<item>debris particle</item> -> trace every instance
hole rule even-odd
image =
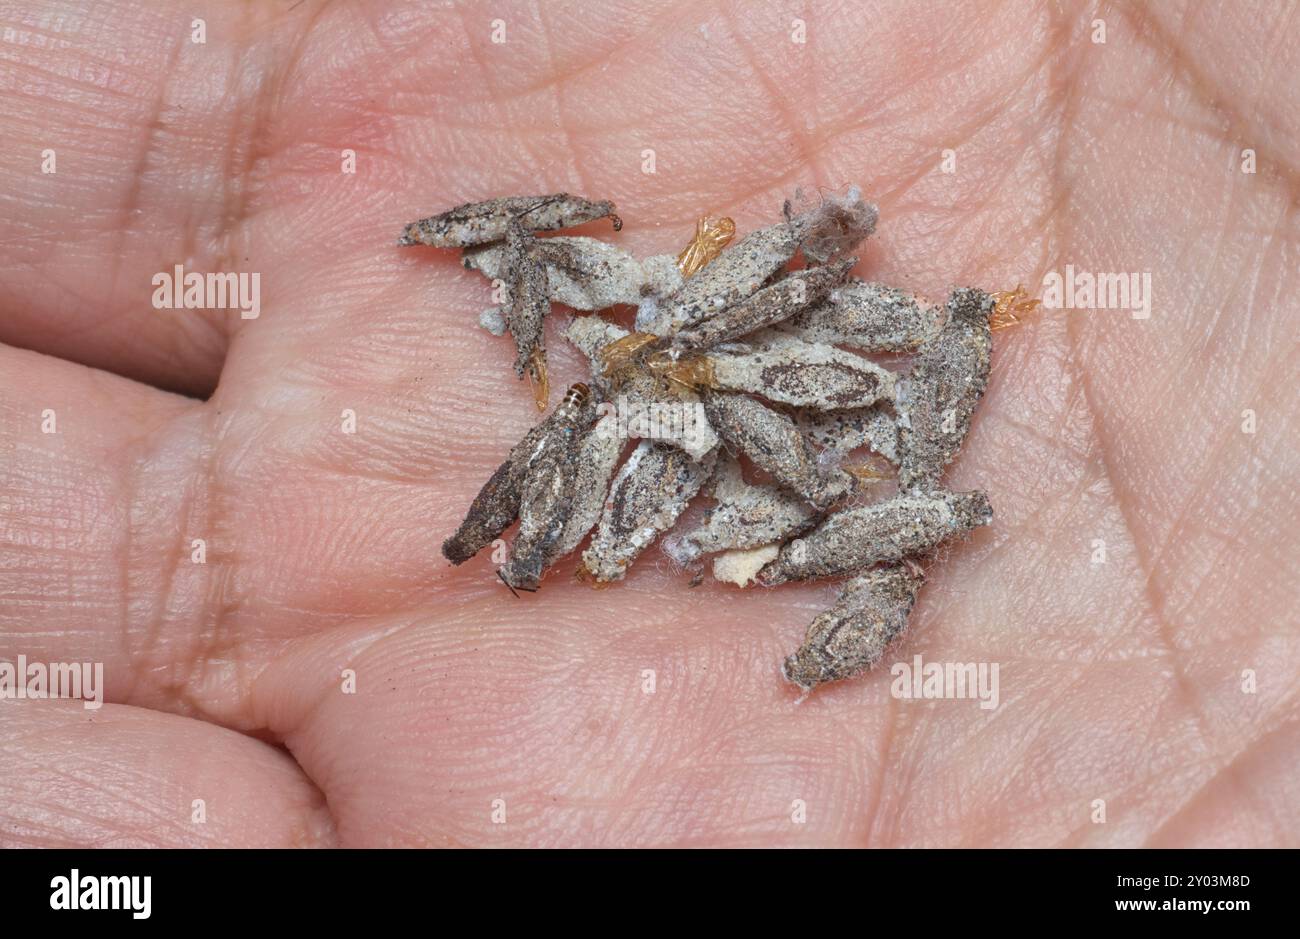
[[[779,554],[779,545],[771,544],[755,548],[731,550],[718,555],[712,562],[712,573],[715,580],[741,587],[746,587],[753,582],[758,572]]]
[[[824,264],[840,254],[852,250],[874,231],[878,218],[876,206],[863,202],[860,189],[853,187],[844,196],[832,195],[826,196],[821,204],[805,213],[806,229],[802,244],[803,254],[812,264]]]
[[[485,310],[480,314],[479,321],[480,325],[494,336],[502,336],[508,331],[502,308],[493,307]]]

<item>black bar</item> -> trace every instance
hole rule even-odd
[[[1295,851],[556,851],[84,851],[7,851],[0,855],[0,893],[7,928],[32,920],[90,923],[200,925],[206,928],[274,923],[333,928],[350,921],[373,925],[375,915],[416,917],[435,930],[466,918],[488,926],[517,921],[535,928],[561,927],[576,917],[605,932],[657,921],[663,929],[715,919],[730,928],[747,921],[763,927],[828,928],[845,916],[866,914],[864,930],[880,917],[913,918],[917,924],[1014,922],[1069,923],[1099,918],[1173,922],[1193,917],[1224,925],[1238,924],[1243,913],[1288,911],[1284,898],[1297,868]],[[89,877],[150,876],[148,918],[137,918],[131,910],[53,909],[50,901],[75,868],[84,892]],[[1243,904],[1243,909],[1188,909],[1191,902]],[[1119,909],[1134,900],[1152,907]],[[98,880],[87,896],[98,897]]]

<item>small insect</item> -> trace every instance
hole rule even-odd
[[[596,532],[582,559],[586,574],[598,582],[621,580],[632,562],[663,532],[671,528],[689,502],[700,490],[713,470],[714,458],[712,452],[703,460],[692,459],[681,449],[661,442],[646,440],[638,445],[615,479]]]
[[[819,508],[826,508],[855,488],[855,479],[841,469],[831,468],[825,472],[819,467],[815,456],[795,425],[792,419],[743,394],[719,391],[706,391],[703,396],[707,416],[712,427],[733,450],[742,453],[781,484]]]
[[[713,371],[713,359],[707,355],[697,354],[679,358],[672,351],[659,349],[644,355],[642,362],[644,368],[668,387],[679,391],[718,387]]]
[[[511,221],[517,221],[531,231],[555,230],[574,226],[606,217],[610,218],[616,231],[621,229],[623,221],[614,213],[615,205],[608,201],[594,201],[564,193],[550,195],[505,197],[461,205],[446,211],[408,224],[397,242],[401,246],[422,245],[443,248],[464,248],[499,241],[505,238]]]
[[[901,495],[885,501],[863,506],[843,509],[830,515],[807,535],[793,540],[783,546],[778,557],[760,572],[758,579],[764,586],[855,573],[876,564],[897,561],[926,554],[945,541],[991,522],[992,510],[986,494],[981,491],[963,492],[938,492],[921,495]]]
[[[565,337],[589,358],[594,373],[593,380],[600,386],[603,396],[616,406],[621,417],[620,432],[631,438],[651,437],[681,448],[694,459],[702,459],[719,444],[719,438],[709,423],[699,396],[685,386],[675,386],[649,371],[631,354],[614,356],[623,364],[614,366],[610,378],[605,376],[607,364],[601,353],[633,335],[619,327],[595,317],[575,317],[565,330]],[[655,419],[666,415],[671,419]]]
[[[594,413],[590,390],[584,383],[571,386],[559,408],[553,430],[540,439],[525,475],[519,512],[520,526],[510,550],[508,562],[498,571],[500,579],[513,590],[536,590],[545,571],[560,554],[568,524],[571,519],[580,467],[578,460],[582,444]]]
[[[955,457],[969,429],[971,417],[986,388],[990,367],[992,342],[989,317],[995,307],[992,296],[972,287],[954,290],[947,303],[948,320],[940,332],[922,345],[909,379],[906,397],[901,401],[899,485],[903,491],[923,491],[936,487],[946,466]]]
[[[730,243],[736,232],[734,220],[728,217],[714,218],[705,216],[697,220],[695,233],[691,241],[677,258],[677,265],[683,278],[688,278],[710,262]]]
[[[567,439],[582,415],[576,401],[567,396],[564,402],[528,432],[488,480],[473,501],[465,518],[455,533],[444,541],[441,549],[444,556],[455,565],[463,563],[496,540],[519,515],[527,475],[542,454],[559,445],[567,446]]]
[[[608,385],[605,375],[606,363],[602,355],[603,350],[619,340],[631,335],[627,330],[598,316],[574,316],[566,326],[562,335],[588,359],[594,382],[598,385]]]
[[[661,342],[661,338],[651,333],[631,332],[609,343],[600,349],[599,357],[603,367],[603,374],[614,381],[616,386],[620,384],[641,367],[640,358],[646,349],[657,346]]]
[[[816,617],[808,628],[804,642],[798,650],[783,662],[782,676],[806,692],[823,683],[852,677],[877,664],[890,644],[903,633],[919,590],[926,579],[922,570],[908,561],[873,569],[848,581],[834,605]]]
[[[600,358],[604,376],[614,388],[622,393],[632,390],[635,394],[654,399],[683,399],[698,400],[694,392],[699,388],[712,386],[710,363],[706,357],[698,355],[678,359],[668,350],[660,349],[661,337],[648,333],[631,333],[611,343],[601,351]]]

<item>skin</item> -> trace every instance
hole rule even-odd
[[[709,2],[611,11],[560,2],[420,15],[391,3],[175,4],[0,3],[1,46],[0,173],[0,652],[36,660],[103,661],[109,704],[0,701],[0,842],[12,845],[1300,845],[1300,642],[1297,635],[1296,363],[1300,22],[1293,5],[1002,3],[821,4],[792,13]],[[887,671],[799,696],[778,671],[837,585],[694,589],[653,551],[617,586],[595,593],[560,572],[518,601],[496,580],[490,551],[455,569],[436,550],[536,412],[511,370],[513,345],[476,327],[488,288],[451,254],[394,247],[394,233],[422,210],[500,194],[567,190],[616,201],[627,224],[618,241],[639,254],[680,251],[703,213],[734,217],[740,234],[772,221],[792,189],[856,184],[881,208],[857,273],[939,300],[954,283],[1037,290],[1045,270],[1152,271],[1153,315],[1049,310],[996,337],[991,383],[947,486],[987,489],[998,517],[931,567],[897,659],[1000,662],[1002,705],[892,699]],[[263,316],[150,308],[150,277],[183,261],[188,269],[261,271]],[[554,386],[584,375],[553,323]],[[187,41],[191,17],[207,18],[207,45]],[[508,21],[508,46],[489,43],[493,17]],[[806,19],[807,45],[789,42],[792,15]],[[57,150],[57,175],[38,172],[43,148]],[[1087,41],[1093,17],[1106,19],[1106,45]],[[1257,151],[1258,173],[1239,172],[1242,147]],[[56,410],[58,434],[39,433],[42,409]],[[207,564],[191,564],[191,540],[207,539]],[[343,148],[357,151],[357,174],[339,172]],[[956,148],[957,173],[940,173],[942,149]],[[356,410],[357,434],[339,432],[343,408]],[[195,798],[206,799],[208,824],[189,822]],[[656,149],[658,173],[641,174],[644,147]],[[341,694],[342,669],[356,670],[357,694]],[[506,800],[507,824],[491,824],[493,799]],[[1242,694],[1242,669],[1254,669],[1258,693]],[[1107,822],[1091,823],[1094,799],[1106,799]],[[610,238],[608,222],[577,230]]]

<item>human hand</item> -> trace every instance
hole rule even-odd
[[[1066,4],[821,4],[804,13],[730,5],[433,7],[411,4],[44,3],[0,4],[4,216],[0,231],[0,658],[104,663],[106,705],[6,700],[0,732],[0,843],[54,845],[1297,845],[1297,754],[1295,415],[1297,40],[1290,4],[1105,8]],[[471,198],[566,190],[615,201],[627,226],[614,240],[639,254],[679,251],[701,214],[731,214],[741,233],[768,222],[791,191],[859,184],[881,212],[858,272],[938,300],[954,283],[1037,291],[1046,271],[1151,272],[1151,318],[1113,310],[1048,310],[995,338],[994,375],[950,484],[989,491],[996,518],[937,566],[890,661],[998,662],[1001,702],[895,700],[887,670],[820,689],[801,704],[777,668],[837,589],[826,583],[741,592],[709,582],[692,591],[653,548],[623,583],[598,593],[555,572],[535,596],[510,597],[485,556],[453,569],[437,553],[482,482],[535,417],[528,388],[511,375],[512,346],[476,326],[488,290],[449,254],[394,246],[403,223]],[[184,269],[261,273],[261,313],[152,308],[152,276]],[[549,328],[553,387],[579,377],[581,362],[558,338],[556,313]],[[206,20],[206,43],[191,42],[194,16]],[[1241,172],[1244,147],[1257,153],[1258,172]]]

